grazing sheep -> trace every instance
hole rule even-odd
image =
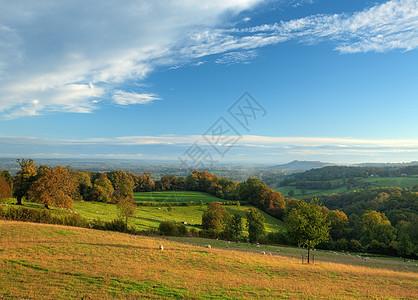
[[[270,252],[266,253],[269,255],[272,255],[272,253]]]
[[[205,245],[206,248],[211,249],[211,245]]]
[[[260,254],[265,255],[267,253],[265,251],[261,251]]]
[[[159,248],[159,250],[163,251],[164,250],[164,246],[162,245],[160,245]]]
[[[255,246],[258,248],[261,246],[258,244]]]
[[[280,252],[279,248],[277,251],[276,249],[276,252]]]
[[[229,246],[227,245],[224,247],[229,248]]]

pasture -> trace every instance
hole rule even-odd
[[[134,236],[120,233],[99,231],[80,228],[28,223],[0,221],[0,298],[63,299],[76,298],[81,299],[114,298],[135,299],[139,298],[156,299],[236,299],[253,298],[266,299],[299,298],[369,298],[412,299],[418,295],[418,273],[411,269],[377,268],[352,264],[342,261],[330,262],[318,260],[313,265],[301,264],[300,259],[284,255],[284,249],[271,255],[262,255],[257,252],[215,248],[209,249],[159,238]],[[160,244],[164,244],[164,251],[157,250]],[[397,261],[401,267],[405,263]]]

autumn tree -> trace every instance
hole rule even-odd
[[[136,212],[137,206],[131,197],[127,196],[128,197],[120,198],[117,204],[118,212],[119,216],[123,219],[125,220],[125,229],[127,232],[128,228],[128,222],[129,218],[133,216]]]
[[[1,177],[8,183],[9,187],[10,190],[13,195],[14,188],[13,185],[13,178],[9,171],[5,170],[0,172],[0,177]]]
[[[249,234],[249,241],[252,243],[259,241],[261,237],[265,235],[265,221],[264,217],[257,209],[253,208],[249,208],[246,213],[248,230]]]
[[[32,159],[16,159],[21,168],[18,172],[15,178],[14,183],[14,191],[13,195],[17,200],[17,205],[22,205],[22,198],[28,197],[28,193],[32,183],[34,182],[37,171],[37,166]]]
[[[7,182],[1,175],[0,178],[0,200],[10,198],[12,195],[9,184]]]
[[[298,202],[297,207],[292,209],[285,218],[285,223],[291,238],[300,246],[307,246],[308,250],[308,264],[310,261],[310,250],[318,244],[327,241],[329,237],[329,222],[326,221],[326,217],[322,212],[322,206],[319,204],[317,199],[313,199],[309,204],[303,201]]]
[[[72,208],[73,199],[78,196],[78,183],[75,177],[70,173],[69,169],[58,166],[54,168],[44,167],[38,169],[36,179],[31,186],[28,193],[30,201],[38,203],[44,204],[47,209],[50,205],[55,206],[68,208]]]
[[[154,190],[155,188],[155,182],[152,180],[151,175],[150,173],[145,173],[139,176],[139,181],[137,191],[144,192],[149,192]]]

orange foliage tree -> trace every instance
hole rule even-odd
[[[44,204],[47,209],[49,205],[68,208],[72,208],[73,199],[79,197],[78,188],[78,182],[68,169],[61,166],[58,166],[54,168],[44,167],[45,166],[38,168],[38,173],[36,181],[31,186],[29,193],[29,200],[33,202]]]
[[[10,198],[12,196],[9,184],[8,183],[1,175],[0,177],[0,200],[7,198]]]

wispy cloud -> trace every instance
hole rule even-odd
[[[335,45],[334,49],[343,54],[374,51],[383,52],[398,49],[406,51],[418,48],[418,2],[414,0],[392,0],[352,14],[315,15],[289,21],[244,28],[231,28],[200,31],[189,35],[189,47],[182,49],[190,55],[197,57],[233,51],[254,49],[287,41],[292,39],[309,44],[314,44],[325,41]]]
[[[160,99],[154,94],[153,94],[141,93],[143,94],[125,92],[123,91],[116,91],[112,98],[115,103],[121,105],[143,104],[151,103],[152,102]]]
[[[321,160],[331,162],[341,162],[388,161],[415,161],[418,153],[418,139],[397,140],[337,138],[303,137],[276,137],[244,135],[240,141],[231,148],[224,158],[218,156],[219,160],[235,161],[239,160],[246,161],[250,158],[255,162],[274,162],[278,160],[283,162],[295,159]],[[70,139],[60,139],[0,137],[0,156],[17,157],[54,157],[59,158],[60,154],[62,158],[74,157],[87,158],[91,157],[112,158],[127,158],[156,159],[160,157],[175,159],[183,154],[195,142],[209,151],[212,151],[203,136],[191,135],[184,136],[168,135],[163,136],[134,136],[110,138]]]
[[[249,51],[245,51],[231,52],[224,54],[219,58],[215,60],[215,63],[222,64],[228,64],[245,63],[243,64],[248,63],[257,56],[257,52],[255,50],[251,50]]]

